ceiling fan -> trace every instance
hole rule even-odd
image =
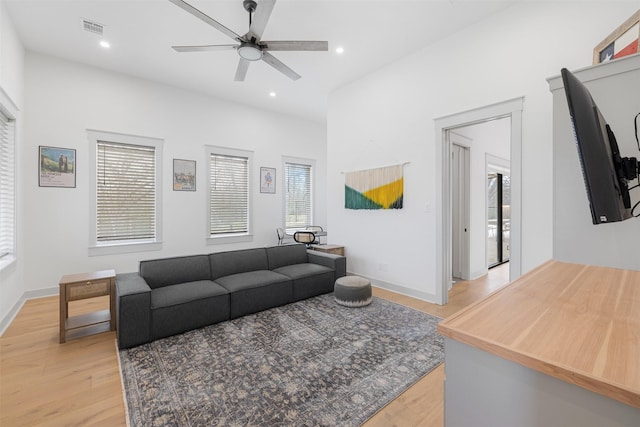
[[[174,4],[235,40],[239,44],[188,46],[171,46],[178,52],[195,52],[236,49],[240,57],[235,76],[235,81],[244,81],[250,62],[262,60],[293,80],[298,80],[301,76],[272,55],[268,51],[328,51],[328,41],[262,41],[261,39],[270,16],[274,7],[276,0],[243,0],[244,9],[249,13],[249,31],[243,35],[239,35],[183,0],[169,0]]]

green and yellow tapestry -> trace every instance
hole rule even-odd
[[[346,173],[345,182],[345,209],[401,209],[403,205],[403,164],[393,166],[350,172]]]

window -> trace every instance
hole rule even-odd
[[[207,151],[209,163],[208,224],[208,237],[214,241],[245,241],[250,240],[250,173],[252,153],[247,151],[230,149],[218,147],[208,147]]]
[[[11,118],[7,113],[3,112],[4,108],[0,104],[0,266],[4,265],[7,261],[15,255],[15,231],[16,227],[15,218],[15,199],[16,195],[15,184],[15,119]]]
[[[97,141],[97,192],[96,239],[98,243],[118,241],[155,240],[156,223],[155,206],[155,148],[133,146],[105,141]]]
[[[92,189],[95,193],[92,214],[92,222],[91,245],[96,253],[113,253],[98,250],[102,248],[129,247],[126,251],[130,251],[132,245],[152,245],[151,247],[140,247],[139,250],[148,250],[160,242],[160,200],[161,141],[149,138],[90,131],[90,138],[94,168]]]
[[[284,167],[285,208],[285,227],[289,233],[313,224],[313,161],[297,160],[291,159],[285,160]]]

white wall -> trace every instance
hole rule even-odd
[[[23,104],[23,76],[24,50],[15,30],[10,17],[6,11],[6,5],[0,1],[0,89],[3,93],[2,98],[7,98],[15,112],[17,122],[16,131],[16,157],[18,161],[24,156],[21,142],[22,126],[21,111]],[[15,307],[23,296],[24,290],[23,272],[25,263],[20,244],[18,243],[16,260],[0,271],[0,334],[4,329],[10,318],[15,315]],[[22,235],[22,223],[19,216],[22,211],[22,199],[18,196],[16,201],[18,223],[17,236],[18,240]],[[19,192],[22,187],[22,180],[17,176],[16,184]]]
[[[640,218],[632,218],[621,222],[593,225],[577,150],[561,77],[550,79],[549,85],[553,94],[554,116],[554,233],[553,255],[556,260],[640,271],[640,253],[639,248]],[[574,72],[577,78],[585,84],[616,137],[621,156],[640,158],[640,154],[634,132],[634,118],[640,111],[640,55],[597,66]],[[630,191],[631,207],[640,202],[640,189],[636,188]],[[640,214],[640,204],[635,210],[634,215]],[[639,181],[633,180],[628,187],[636,185]]]
[[[373,278],[374,283],[432,301],[440,284],[435,265],[437,236],[435,212],[436,178],[434,119],[440,117],[524,96],[522,163],[522,273],[526,272],[552,256],[552,180],[552,123],[551,100],[545,78],[558,74],[561,67],[578,68],[591,64],[593,47],[637,9],[637,2],[600,2],[522,2],[489,19],[468,28],[411,56],[394,63],[334,92],[329,99],[327,188],[329,194],[344,195],[344,171],[364,169],[409,161],[405,169],[404,209],[397,211],[350,211],[344,209],[343,197],[331,197],[328,201],[328,225],[333,243],[346,244],[349,271]]]
[[[253,109],[170,87],[29,52],[25,62],[25,124],[24,141],[26,156],[19,166],[25,182],[23,194],[25,207],[23,219],[26,227],[22,241],[24,255],[28,264],[38,267],[25,270],[25,286],[27,290],[56,287],[61,275],[106,268],[115,268],[117,272],[137,271],[138,260],[169,256],[212,252],[277,244],[275,228],[282,225],[283,191],[282,156],[316,159],[316,222],[326,226],[325,206],[326,134],[324,126],[295,118]],[[88,256],[89,228],[89,169],[87,128],[164,139],[163,159],[163,249],[159,251],[106,256]],[[254,150],[252,209],[255,234],[252,242],[206,246],[206,173],[205,144]],[[38,145],[45,145],[77,149],[77,188],[38,187]],[[197,192],[172,192],[172,162],[174,158],[197,160]],[[259,194],[258,173],[261,166],[276,167],[276,194]]]
[[[4,2],[0,2],[0,85],[7,95],[17,104],[21,102],[23,91],[23,75],[24,49],[20,41],[11,19],[7,11]]]

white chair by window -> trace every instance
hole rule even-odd
[[[294,231],[289,232],[285,229],[280,227],[276,228],[276,229],[278,241],[277,245],[285,245],[294,244],[296,243],[293,238],[293,234],[290,234]]]

